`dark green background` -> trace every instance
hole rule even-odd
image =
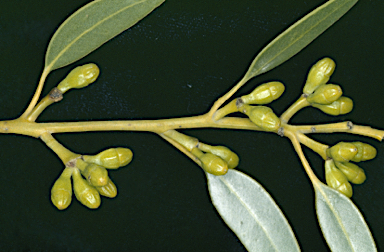
[[[109,173],[119,190],[117,198],[112,200],[103,198],[101,207],[97,210],[88,210],[75,199],[67,210],[59,212],[50,202],[50,189],[63,167],[58,158],[39,140],[23,136],[0,135],[0,251],[246,251],[238,239],[225,225],[210,201],[204,173],[186,157],[154,134],[132,132],[94,132],[55,135],[60,142],[77,153],[90,154],[112,146],[129,146],[136,156],[130,166]],[[249,0],[224,1],[214,0],[167,0],[165,4],[132,29],[122,34],[82,60],[50,74],[43,92],[44,96],[74,66],[90,62],[96,62],[102,70],[99,80],[87,89],[68,92],[63,101],[48,108],[39,118],[39,122],[56,121],[80,121],[122,119],[152,119],[194,115],[207,112],[213,102],[239,80],[258,51],[277,35],[302,16],[326,1],[284,0],[255,1]],[[246,94],[263,81],[278,80],[286,84],[286,93],[270,106],[280,115],[299,95],[311,64],[327,55],[335,60],[337,68],[330,81],[342,85],[345,95],[353,98],[356,106],[351,114],[335,118],[325,115],[314,109],[307,108],[292,119],[292,123],[320,123],[347,120],[384,129],[383,110],[383,42],[384,2],[377,0],[359,2],[349,13],[300,53],[277,68],[251,81],[237,95]],[[289,141],[273,134],[231,130],[207,129],[182,131],[207,143],[225,145],[240,155],[241,162],[238,169],[258,180],[272,195],[292,226],[303,251],[328,251],[315,216],[313,189]],[[50,1],[15,0],[0,2],[0,119],[11,119],[21,114],[29,102],[43,67],[44,55],[49,39],[61,23],[74,11],[89,1],[70,0]],[[384,185],[384,146],[377,141],[353,135],[334,134],[330,135],[312,135],[316,139],[330,145],[343,141],[365,141],[377,147],[378,158],[360,165],[366,170],[367,180],[362,186],[354,186],[353,200],[360,209],[372,231],[379,249],[384,249]],[[324,181],[323,161],[309,150],[304,150],[316,174]]]

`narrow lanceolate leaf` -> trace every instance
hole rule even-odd
[[[236,170],[229,170],[227,174],[223,176],[215,176],[207,173],[209,191],[213,203],[220,215],[226,223],[235,233],[249,252],[258,251],[288,251],[292,252],[297,251],[301,251],[290,226],[281,211],[268,193],[254,180],[248,176]]]
[[[361,252],[359,251],[370,252],[377,251],[376,246],[369,229],[362,215],[350,199],[333,189],[320,182],[315,184],[316,202],[316,209],[318,218],[322,232],[331,250],[335,252],[341,251],[346,252]]]
[[[97,0],[89,3],[78,10],[74,13],[65,21],[61,25],[53,36],[49,44],[46,55],[45,66],[46,69],[53,70],[65,66],[78,60],[96,49],[109,40],[132,26],[151,12],[166,0]]]
[[[312,11],[287,29],[266,46],[256,57],[245,75],[246,80],[252,78],[262,73],[269,71],[289,59],[305,47],[328,28],[345,14],[358,0],[331,0]]]

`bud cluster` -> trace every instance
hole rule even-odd
[[[345,114],[351,112],[353,108],[353,102],[350,98],[342,96],[342,91],[340,85],[330,84],[325,84],[327,83],[335,68],[335,62],[331,59],[326,57],[322,59],[312,66],[311,70],[309,72],[306,83],[303,89],[303,92],[306,97],[307,101],[314,107],[319,109],[325,113],[336,116],[341,114]]]
[[[72,191],[71,176],[73,181],[73,190],[78,201],[89,208],[94,209],[99,207],[101,202],[100,195],[111,198],[115,197],[117,194],[117,189],[115,185],[109,177],[107,169],[115,169],[127,165],[131,161],[133,156],[132,151],[126,148],[113,148],[104,151],[94,156],[89,156],[85,155],[76,160],[76,167],[66,167],[60,177],[56,181],[51,191],[51,199],[54,205],[60,210],[67,208],[70,205],[72,197]]]
[[[233,169],[237,167],[239,162],[239,158],[237,154],[236,154],[228,148],[224,146],[211,146],[203,143],[199,143],[198,146],[191,150],[191,153],[195,155],[202,163],[202,167],[205,171],[214,175],[225,175],[229,169]]]
[[[364,170],[355,164],[349,161],[357,162],[369,160],[375,158],[377,153],[376,149],[372,146],[368,144],[360,142],[355,142],[349,143],[345,142],[341,142],[327,149],[327,155],[329,158],[325,163],[325,167],[326,181],[329,186],[337,190],[342,193],[348,197],[352,197],[352,187],[349,182],[356,184],[360,184],[364,182],[366,178]]]

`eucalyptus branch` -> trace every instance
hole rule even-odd
[[[309,103],[304,95],[303,95],[295,102],[280,116],[280,120],[284,123],[288,123],[288,122],[292,116],[298,112],[300,110],[308,106],[310,106],[310,103]]]
[[[292,131],[288,129],[284,131],[284,135],[288,137],[290,139],[295,150],[298,155],[305,170],[312,183],[312,184],[316,184],[319,180],[318,179],[311,168],[302,150],[300,143],[296,134]]]
[[[356,125],[349,121],[345,122],[327,124],[311,125],[306,125],[294,126],[297,130],[304,134],[313,133],[338,133],[336,132],[355,134],[370,137],[380,141],[382,141],[384,137],[384,130],[375,129],[369,126],[364,126]]]
[[[348,122],[314,125],[289,125],[289,120],[300,110],[308,106],[334,116],[352,112],[353,100],[344,96],[340,86],[327,83],[335,68],[335,62],[326,56],[311,67],[301,95],[279,118],[268,105],[281,96],[285,89],[284,84],[276,81],[261,84],[250,93],[234,99],[223,106],[247,81],[278,66],[301,50],[341,17],[355,4],[358,0],[330,0],[301,19],[275,38],[256,56],[243,78],[226,93],[215,101],[208,113],[196,116],[151,120],[131,120],[76,122],[59,122],[37,123],[35,119],[54,102],[61,100],[67,91],[86,87],[97,80],[99,73],[98,65],[92,63],[76,67],[45,97],[38,103],[46,77],[51,71],[75,62],[118,34],[129,28],[164,2],[164,0],[116,1],[99,0],[90,2],[72,15],[60,26],[50,41],[46,55],[45,66],[36,90],[25,112],[17,119],[0,121],[0,134],[18,134],[39,138],[58,155],[65,167],[51,189],[51,201],[61,211],[70,205],[73,191],[77,200],[90,209],[98,208],[101,202],[100,195],[111,198],[117,196],[117,188],[108,176],[108,170],[124,167],[131,162],[133,154],[130,149],[122,147],[110,148],[93,155],[76,154],[59,143],[51,134],[58,133],[102,131],[143,131],[156,133],[200,166],[207,175],[209,190],[216,208],[246,247],[253,251],[271,250],[282,251],[299,251],[299,247],[292,230],[276,204],[269,195],[257,182],[238,171],[239,157],[236,153],[224,146],[206,144],[194,137],[185,135],[177,129],[216,128],[271,132],[289,138],[316,192],[316,203],[320,224],[325,237],[332,248],[344,249],[333,236],[343,239],[351,251],[374,251],[375,245],[362,216],[347,197],[353,197],[352,184],[362,184],[366,177],[363,169],[353,163],[374,159],[377,153],[374,147],[362,142],[340,142],[331,147],[309,138],[306,134],[344,132],[371,137],[381,141],[384,137],[384,130],[374,129],[368,126],[361,126]],[[324,164],[327,186],[317,178],[303,152],[301,144],[313,150],[325,160]],[[242,113],[249,118],[231,117],[227,116],[236,112]],[[340,215],[345,209],[352,209],[352,214]],[[362,230],[357,237],[353,237],[354,230]],[[263,200],[255,205],[254,198]],[[268,221],[274,219],[277,224],[264,220],[264,215]],[[255,239],[255,235],[266,238]]]

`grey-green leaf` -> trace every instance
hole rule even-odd
[[[135,24],[142,19],[166,0],[97,0],[89,3],[78,10],[74,13],[65,21],[61,25],[53,36],[49,44],[46,55],[45,64],[45,69],[53,70],[67,65],[80,59],[93,51],[109,40]]]
[[[376,246],[371,233],[362,215],[352,201],[344,195],[320,182],[315,185],[316,201],[316,210],[321,229],[328,244],[332,251],[337,252],[341,251],[346,252],[358,252],[362,251],[366,252],[377,251]]]
[[[235,233],[249,252],[258,251],[256,252],[279,251],[300,251],[300,249],[293,232],[288,222],[277,205],[263,187],[250,177],[238,171],[230,169],[226,175],[222,176],[217,176],[207,173],[208,187],[213,204],[225,222]]]
[[[317,8],[302,18],[278,36],[265,47],[256,57],[245,75],[245,79],[249,79],[272,69],[289,59],[305,47],[328,28],[345,14],[358,0],[331,0]]]

